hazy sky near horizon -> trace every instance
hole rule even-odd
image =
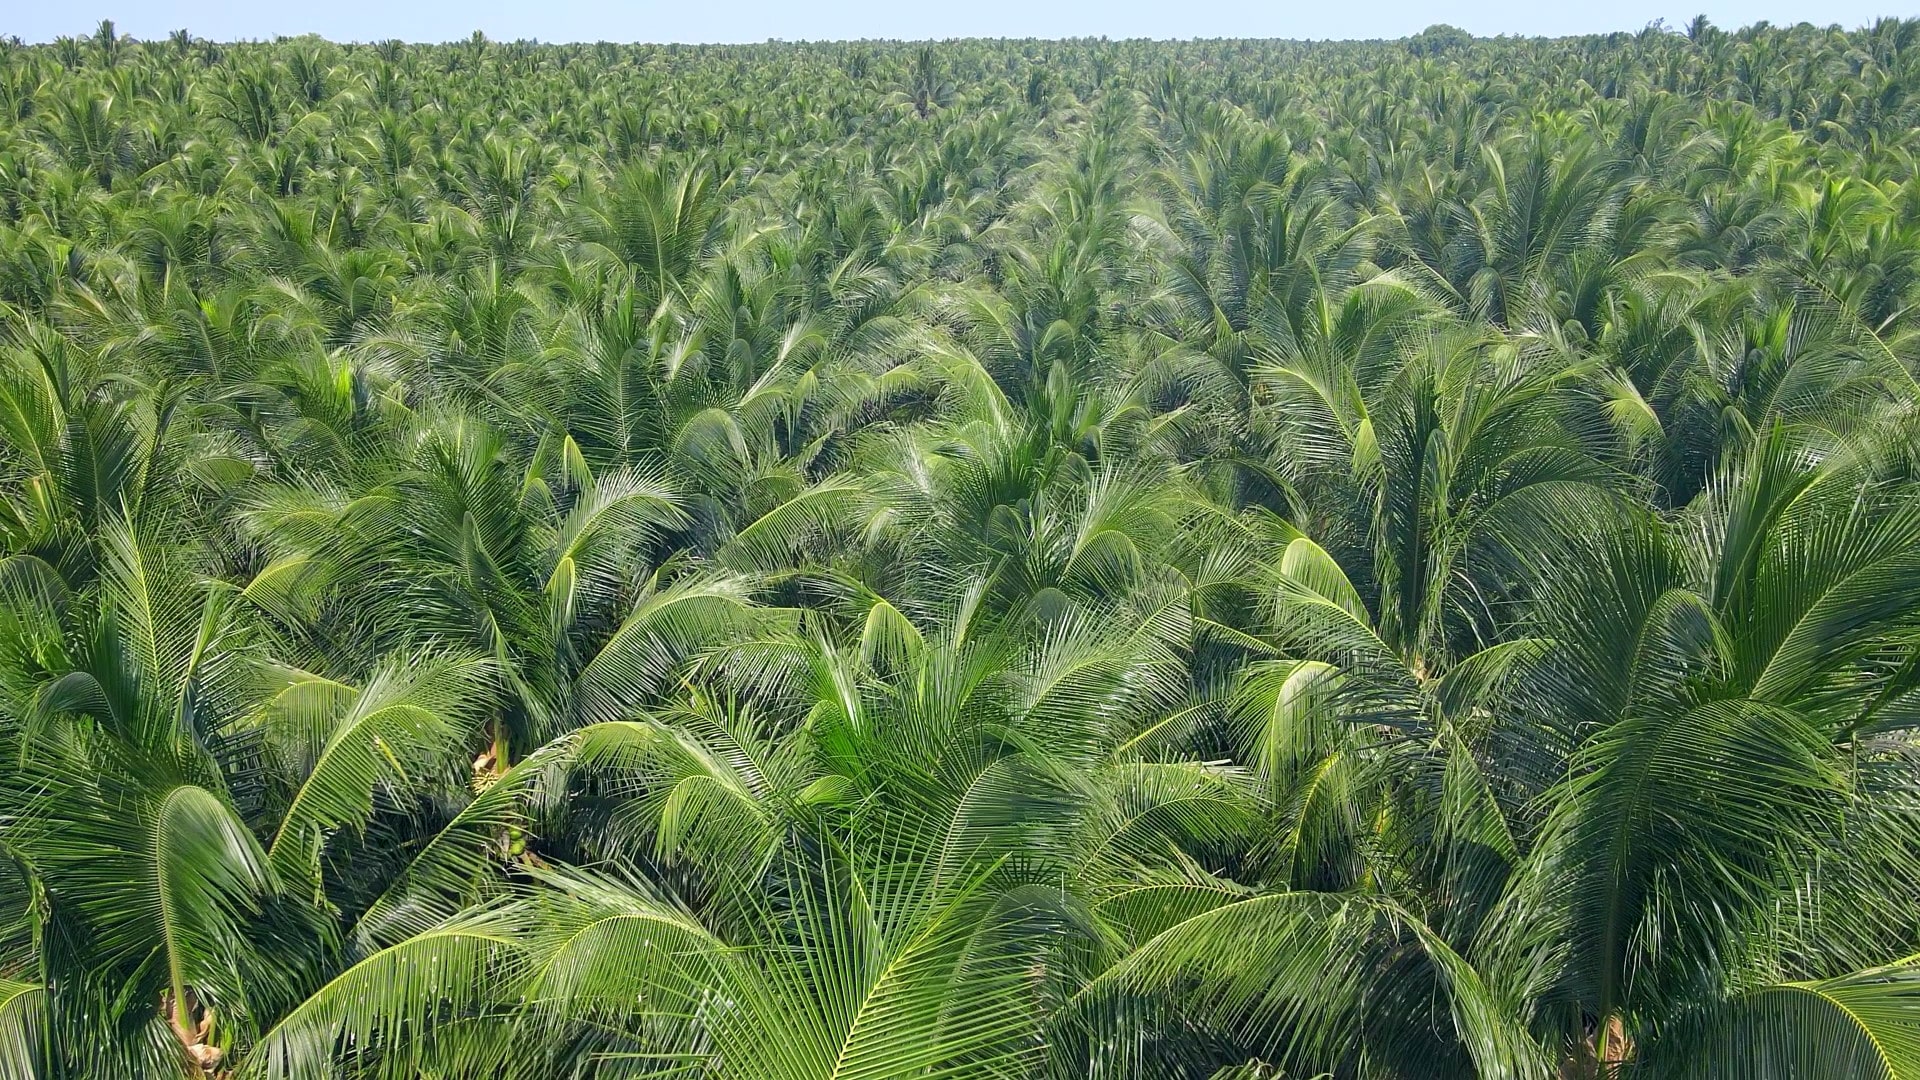
[[[1721,27],[1733,28],[1760,21],[1860,27],[1883,15],[1915,15],[1920,0],[1898,0],[1905,10],[1880,0],[1621,0],[1611,4],[1542,3],[1535,0],[1369,0],[1363,3],[1207,0],[976,0],[927,4],[852,0],[810,3],[799,0],[324,0],[314,3],[249,0],[0,0],[0,32],[33,41],[91,33],[102,18],[112,18],[121,32],[150,40],[182,28],[215,40],[258,39],[312,32],[337,40],[445,41],[466,38],[477,28],[495,40],[705,42],[874,38],[1029,37],[1168,37],[1387,38],[1406,36],[1434,23],[1450,23],[1476,34],[1554,35],[1639,29],[1656,18],[1678,27],[1700,12]]]

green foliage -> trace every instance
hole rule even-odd
[[[136,41],[114,30],[0,53],[0,1078],[583,1078],[1261,1080],[1276,1078],[1920,1077],[1920,174],[1920,22],[1721,31],[1700,17],[1680,32],[1526,41],[1437,26],[1403,42],[983,42],[682,46]]]

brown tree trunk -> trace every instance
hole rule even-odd
[[[198,1002],[189,989],[176,1002],[170,992],[162,996],[161,1009],[168,1019],[169,1026],[181,1044],[193,1075],[216,1080],[229,1074],[220,1068],[224,1059],[224,1052],[209,1041],[215,1018],[213,1011]]]

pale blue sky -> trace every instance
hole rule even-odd
[[[1638,29],[1657,17],[1677,26],[1700,12],[1727,29],[1763,19],[1779,24],[1806,21],[1855,27],[1887,14],[1913,15],[1916,0],[1836,0],[1621,0],[1607,3],[1572,3],[1531,0],[1085,0],[837,0],[815,3],[766,0],[249,0],[0,0],[0,32],[34,41],[89,33],[104,16],[138,38],[159,38],[179,27],[219,41],[314,32],[338,40],[453,41],[480,29],[493,39],[731,42],[788,39],[999,37],[1225,37],[1364,38],[1405,36],[1436,22],[1452,23],[1477,34],[1549,35]]]

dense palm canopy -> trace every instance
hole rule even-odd
[[[1920,22],[1723,31],[1698,20],[1681,33],[1481,41],[1441,26],[1402,43],[1030,42],[685,47],[130,40],[115,33],[0,49],[0,1078],[716,1078],[735,1080],[1753,1077],[1920,1078]]]

